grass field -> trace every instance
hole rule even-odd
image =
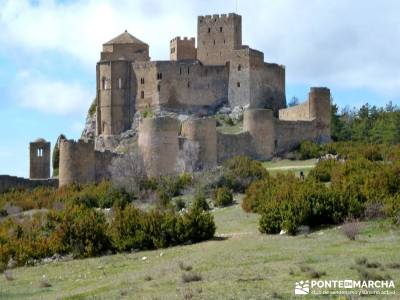
[[[263,166],[269,171],[269,173],[273,175],[279,172],[290,172],[294,173],[298,177],[301,171],[306,175],[309,173],[312,168],[316,165],[317,161],[316,159],[302,160],[292,160],[282,159],[284,160],[275,161],[271,161],[263,162]]]
[[[294,286],[296,281],[310,279],[311,273],[305,270],[313,270],[322,274],[321,280],[350,279],[359,280],[359,272],[353,268],[357,258],[365,257],[371,262],[380,263],[380,267],[367,270],[375,275],[388,276],[395,280],[397,296],[377,297],[362,297],[362,299],[400,299],[400,268],[392,267],[387,264],[396,263],[400,266],[400,230],[384,220],[364,223],[359,237],[354,241],[348,240],[342,233],[339,227],[324,228],[306,235],[293,236],[275,235],[263,235],[258,232],[258,215],[244,213],[239,204],[241,196],[236,194],[236,204],[226,208],[217,209],[213,211],[217,227],[216,239],[202,243],[150,251],[112,255],[94,258],[64,262],[56,262],[30,267],[23,267],[12,270],[13,281],[6,280],[5,276],[0,276],[0,299],[347,299],[335,297],[330,298],[313,296],[298,297],[294,295]],[[200,276],[198,281],[184,282],[181,277],[189,272]],[[48,282],[51,286],[45,288],[41,282]],[[281,166],[288,166],[281,161]]]

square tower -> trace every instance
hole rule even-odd
[[[30,179],[45,179],[50,178],[50,157],[51,147],[50,143],[41,138],[40,138],[31,143],[29,148],[30,152]]]
[[[190,38],[184,37],[182,40],[181,37],[176,37],[170,41],[170,60],[174,61],[181,60],[195,60],[197,55],[197,53],[195,45],[195,39],[194,37]]]
[[[242,45],[242,25],[241,16],[233,13],[229,14],[200,16],[198,18],[198,36],[197,59],[201,61],[205,65],[224,65],[231,59],[233,50],[241,49]]]

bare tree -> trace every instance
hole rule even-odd
[[[127,191],[133,193],[138,193],[140,189],[140,182],[146,177],[146,173],[142,157],[137,149],[133,149],[128,152],[120,156],[114,158],[109,168],[111,175],[112,182],[115,186],[123,188]]]

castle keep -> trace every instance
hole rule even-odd
[[[304,140],[323,142],[330,141],[330,92],[328,88],[311,87],[308,100],[299,105],[287,108],[285,93],[285,66],[264,62],[264,53],[242,44],[242,19],[240,15],[230,14],[199,16],[197,20],[197,48],[195,37],[176,37],[170,40],[170,61],[151,61],[149,55],[149,46],[126,31],[104,45],[96,69],[96,105],[94,139],[77,141],[63,140],[60,145],[59,183],[64,185],[76,182],[91,182],[111,177],[107,170],[113,157],[121,154],[120,148],[123,138],[129,133],[135,147],[126,146],[124,151],[140,151],[149,176],[155,176],[179,172],[189,172],[212,168],[229,158],[238,155],[247,155],[256,159],[266,160],[290,150]],[[222,133],[218,130],[215,115],[224,111],[233,111],[239,108],[243,110],[243,131],[233,134]],[[113,144],[106,141],[113,140]]]

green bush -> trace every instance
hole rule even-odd
[[[107,225],[105,217],[102,213],[82,205],[68,205],[63,211],[50,217],[53,221],[54,231],[59,239],[60,241],[62,252],[72,252],[75,256],[82,257],[88,257],[100,254],[104,251],[110,248],[110,241],[107,235]]]
[[[244,156],[238,156],[224,162],[223,167],[223,174],[221,179],[220,186],[224,186],[232,189],[236,192],[244,192],[247,187],[254,181],[267,177],[268,173],[260,162],[253,160],[248,157]]]
[[[210,209],[206,197],[204,193],[200,191],[197,191],[194,196],[193,202],[192,205],[192,209],[197,210],[202,210],[206,211]]]
[[[300,145],[299,151],[301,156],[301,159],[306,159],[317,158],[321,156],[321,153],[319,145],[316,144],[316,143],[308,141],[304,141],[306,142],[302,142]]]
[[[186,208],[186,203],[182,198],[178,198],[176,199],[174,204],[175,204],[176,211],[180,211],[185,208]]]
[[[215,192],[215,206],[220,207],[224,207],[233,204],[233,196],[231,190],[226,187],[220,187],[222,188],[217,188]]]

